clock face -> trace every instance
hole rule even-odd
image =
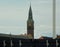
[[[29,23],[29,26],[31,26],[31,23]]]

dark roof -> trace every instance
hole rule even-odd
[[[0,34],[0,37],[6,37],[17,38],[28,39],[30,39],[26,36],[22,35],[17,35],[5,34]]]
[[[38,39],[52,39],[52,37],[43,36]]]

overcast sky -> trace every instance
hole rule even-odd
[[[13,34],[17,34],[17,35],[26,33],[27,31],[27,22],[29,10],[30,4],[31,1],[32,12],[33,12],[34,26],[34,30],[35,38],[39,38],[41,36],[45,36],[52,37],[52,33],[53,35],[52,30],[52,15],[53,17],[52,12],[52,2],[53,4],[52,0],[0,0],[0,33],[10,34],[9,33],[11,32]],[[56,34],[60,35],[60,0],[56,0]]]

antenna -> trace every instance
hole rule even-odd
[[[11,39],[11,31],[10,33],[10,41]]]
[[[30,7],[31,5],[31,0],[30,1]]]

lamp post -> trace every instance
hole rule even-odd
[[[57,38],[56,37],[56,0],[53,0],[53,39]]]

